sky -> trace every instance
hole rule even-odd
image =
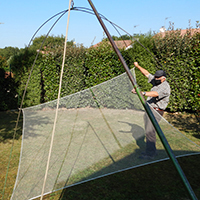
[[[200,4],[200,0],[139,0],[91,0],[98,11],[109,20],[119,26],[131,35],[136,34],[145,34],[149,32],[159,32],[159,29],[163,26],[168,28],[170,22],[174,23],[175,29],[185,29],[189,27],[196,28],[196,21],[200,21],[200,11],[199,13]],[[28,45],[31,38],[38,28],[47,20],[56,14],[69,8],[69,0],[28,0],[8,0],[10,1],[0,0],[0,48],[4,48],[9,46],[23,48]],[[70,14],[69,27],[67,37],[69,41],[74,40],[78,44],[82,44],[87,47],[93,44],[100,42],[105,36],[104,32],[97,19],[96,16],[80,11],[71,10]],[[64,35],[65,37],[66,32],[68,13],[67,13],[56,23],[49,35],[59,36]],[[57,18],[51,20],[37,33],[36,37],[47,34],[47,33]],[[74,0],[74,7],[82,7],[91,9],[90,5],[87,0]],[[115,29],[106,20],[104,22],[111,35],[119,36]],[[120,30],[120,34],[124,35],[126,33]]]

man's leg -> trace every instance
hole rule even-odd
[[[147,114],[145,112],[144,119],[145,124],[146,138],[146,152],[145,150],[146,155],[151,156],[155,156],[156,152],[156,132],[153,125],[152,124],[152,123]],[[164,111],[157,111],[159,114],[159,116],[156,112],[155,115],[154,115],[158,123],[160,121],[164,113]]]

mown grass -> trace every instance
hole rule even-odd
[[[44,197],[44,199],[57,199],[62,200],[66,199],[73,200],[88,200],[92,199],[97,200],[124,200],[133,199],[137,200],[150,199],[168,200],[178,199],[183,200],[190,199],[188,194],[178,174],[171,161],[169,160],[137,168],[105,177],[92,181],[65,189],[65,190],[53,193]],[[14,131],[15,124],[17,117],[17,112],[0,112],[0,136],[1,140],[0,147],[0,159],[1,163],[0,168],[0,181],[1,198],[3,190],[8,163],[13,140],[12,142],[11,136]],[[199,145],[200,145],[200,130],[199,125],[194,117],[189,114],[174,114],[166,113],[165,118],[190,139]],[[200,170],[199,172],[200,155],[179,158],[178,160],[198,199],[200,199]],[[17,133],[17,138],[14,142],[14,146],[12,151],[12,155],[7,179],[7,183],[5,188],[4,199],[10,199],[14,185],[17,172],[18,163],[20,152],[20,147],[21,139],[20,135],[22,128],[22,122],[20,119],[19,129]]]
[[[0,198],[4,197],[5,200],[10,199],[15,182],[15,180],[17,175],[18,165],[20,153],[21,144],[22,122],[22,117],[20,117],[19,125],[17,131],[16,130],[15,140],[12,139],[13,137],[14,132],[16,124],[18,113],[17,111],[8,111],[6,112],[0,112]],[[6,187],[4,187],[5,181],[6,179]],[[7,172],[7,168],[8,170],[8,175]]]
[[[61,194],[54,194],[50,195],[45,199],[53,199],[53,198],[62,200],[65,199],[81,199],[85,200],[90,199],[103,199],[107,200],[114,199],[120,200],[121,199],[135,199],[139,200],[146,199],[157,199],[161,200],[170,199],[170,200],[174,199],[189,199],[188,195],[176,171],[170,161],[165,161],[154,164],[149,165],[131,170],[123,172],[92,181],[87,183],[63,190]],[[199,181],[200,175],[198,171],[198,164],[200,160],[200,156],[191,156],[193,157],[178,159],[181,165],[197,196],[200,197]]]

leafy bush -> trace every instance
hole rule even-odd
[[[153,48],[152,37],[151,33],[147,33],[149,34],[139,36],[138,38],[139,42],[135,41],[134,42],[132,46],[134,47],[129,49],[128,48],[127,52],[129,55],[129,61],[126,63],[129,63],[129,68],[133,68],[134,66],[133,62],[138,62],[140,66],[141,66],[147,70],[152,74],[154,74],[156,70],[157,70],[156,65],[157,64],[152,56],[149,52],[151,52],[152,54]],[[147,82],[147,78],[136,68],[135,70],[137,81],[137,83],[142,91],[148,91],[153,86]]]
[[[15,109],[17,106],[16,86],[16,85],[13,78],[9,77],[5,78],[5,70],[1,68],[0,69],[0,102],[0,111],[4,111],[10,109]]]
[[[26,85],[30,72],[36,56],[37,52],[26,48],[21,50],[18,54],[12,57],[11,62],[12,68],[14,75],[15,81],[18,86],[18,92],[17,90],[19,100],[19,104],[20,104]],[[27,90],[23,104],[23,107],[32,106],[32,105],[36,105],[39,103],[41,103],[40,98],[41,100],[41,88],[40,84],[41,80],[40,69],[38,68],[38,64],[40,61],[40,56],[39,58],[35,64],[34,70],[33,71],[28,85]]]
[[[84,66],[84,62],[85,48],[82,46],[67,45],[66,57],[65,62],[62,82],[61,97],[77,92],[81,90],[85,87],[84,80],[85,75],[84,74],[85,70]],[[44,54],[41,62],[40,65],[43,86],[44,102],[56,99],[58,96],[59,85],[60,79],[60,74],[62,65],[63,53],[63,47],[59,46],[49,49],[50,53],[48,54]]]
[[[84,63],[85,63],[85,81],[86,87],[90,87],[99,84],[112,78],[124,72],[125,71],[119,59],[108,42],[104,41],[104,42],[95,48],[89,48],[87,51]]]
[[[186,35],[181,36],[179,31],[174,31],[166,32],[164,37],[151,36],[153,34],[140,35],[138,38],[140,43],[147,48],[149,52],[137,42],[133,42],[133,48],[126,50],[120,50],[129,68],[133,68],[135,60],[143,67],[153,74],[159,69],[165,70],[168,75],[167,79],[171,87],[171,92],[170,103],[168,107],[171,111],[184,110],[191,110],[193,111],[200,110],[200,92],[199,88],[200,66],[200,33],[192,35],[189,29]],[[117,76],[125,71],[116,54],[105,39],[99,46],[87,49],[82,46],[76,46],[72,42],[68,43],[62,82],[61,97],[71,94],[98,84]],[[53,100],[57,98],[60,78],[60,72],[62,64],[63,47],[60,43],[56,45],[50,42],[43,50],[43,54],[40,54],[39,58],[36,63],[27,91],[24,106],[29,106],[48,101]],[[11,59],[12,68],[15,74],[15,80],[19,85],[18,92],[21,99],[29,73],[37,52],[34,48],[22,50]],[[148,83],[146,77],[142,75],[138,69],[136,69],[137,82],[142,91],[149,91],[152,85]],[[156,56],[162,66],[158,65],[153,56]],[[35,45],[41,40],[35,40]],[[58,41],[62,43],[62,36]]]
[[[172,92],[171,93],[170,103],[168,107],[173,111],[180,110],[194,110],[192,111],[200,110],[200,105],[199,96],[198,96],[200,92],[199,88],[200,66],[200,58],[199,60],[200,52],[200,33],[195,33],[197,34],[192,35],[192,30],[188,29],[186,35],[181,35],[181,30],[173,31],[166,32],[165,37],[154,37],[154,46],[153,51],[154,53],[163,65],[164,69],[169,75],[168,80],[170,83]]]
[[[1,68],[5,70],[7,69],[7,65],[6,60],[4,57],[0,56],[0,68]]]

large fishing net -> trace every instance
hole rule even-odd
[[[59,100],[59,106],[57,111],[57,100],[47,102],[36,106],[28,107],[23,109],[23,131],[21,152],[17,178],[11,199],[14,200],[22,200],[33,199],[41,196],[43,188],[45,194],[108,175],[152,163],[168,159],[169,158],[159,138],[157,136],[156,148],[157,146],[157,154],[154,158],[148,159],[140,159],[141,152],[144,152],[146,147],[145,138],[144,117],[146,113],[137,95],[131,92],[133,87],[126,73],[124,73],[112,79],[100,84],[64,97]],[[200,147],[187,138],[160,116],[159,124],[169,143],[176,157],[197,154],[200,152]],[[73,65],[75,70],[77,70],[77,79],[79,79],[78,67],[81,65],[86,65],[86,60],[91,60],[90,57],[78,59],[74,54],[74,57],[68,57],[66,61],[68,65]],[[118,58],[112,56],[108,59],[114,59],[113,63],[117,64]],[[46,76],[55,69],[48,69]],[[152,108],[154,115],[159,114]],[[91,58],[98,60],[98,52],[96,57]],[[70,74],[69,67],[68,70],[65,75]],[[89,67],[95,63],[92,60]],[[57,112],[57,119],[55,124],[55,116]],[[69,81],[73,81],[69,75]],[[54,131],[54,136],[52,141],[52,134]],[[134,76],[134,69],[131,70]],[[49,163],[49,167],[47,169],[47,163]],[[109,46],[108,51],[112,48]],[[51,155],[49,153],[51,148]]]
[[[125,73],[117,77],[96,86],[62,98],[60,100],[55,132],[44,193],[47,194],[54,191],[91,180],[111,174],[161,160],[169,159],[158,137],[157,140],[157,156],[150,160],[140,159],[139,156],[145,150],[144,109],[137,95],[131,93],[132,86],[128,77]],[[18,174],[12,198],[13,199],[27,200],[40,196],[42,190],[51,140],[51,135],[53,127],[56,109],[57,100],[43,104],[23,109],[23,136],[20,163]],[[182,156],[194,154],[200,152],[200,147],[188,139],[172,126],[163,118],[159,123],[173,151],[176,156]],[[153,109],[155,115],[157,114]]]

